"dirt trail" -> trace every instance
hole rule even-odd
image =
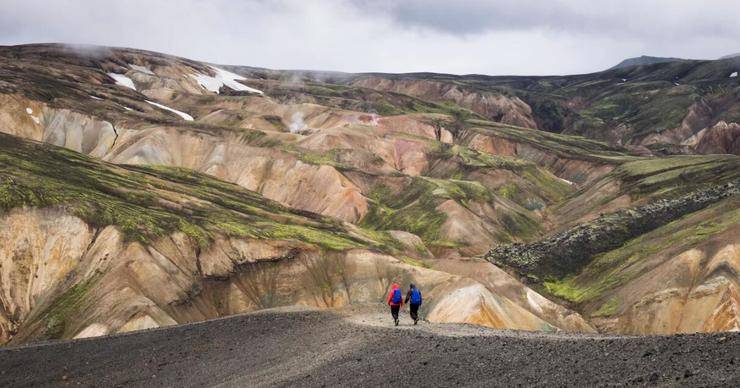
[[[373,305],[346,308],[337,312],[348,322],[359,325],[381,328],[392,328],[398,330],[409,330],[418,331],[439,336],[454,337],[487,336],[509,337],[537,339],[560,340],[614,339],[635,338],[640,337],[618,335],[554,332],[528,331],[503,329],[493,329],[471,324],[445,323],[430,323],[422,320],[418,325],[414,325],[408,314],[408,309],[404,307],[400,315],[400,325],[395,327],[385,306]]]
[[[413,327],[406,311],[400,327],[392,327],[391,322],[380,307],[350,309],[336,312],[301,310],[276,310],[237,316],[199,323],[101,338],[36,344],[0,350],[0,386],[313,386],[349,384],[357,386],[447,386],[454,385],[499,386],[523,385],[571,386],[679,384],[683,386],[739,385],[740,381],[740,333],[637,337],[535,333],[493,330],[467,325],[422,323]]]

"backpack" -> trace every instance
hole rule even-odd
[[[411,288],[411,294],[410,303],[413,304],[421,304],[422,302],[422,297],[421,293],[417,288],[413,288],[412,290]]]
[[[393,292],[392,301],[391,299],[392,304],[398,304],[402,303],[402,293],[400,289],[395,289]]]

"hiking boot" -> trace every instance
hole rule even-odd
[[[394,319],[395,326],[398,326],[399,325],[399,321],[397,318],[395,321]]]
[[[418,319],[415,319],[414,321],[414,325],[417,325],[418,321]]]

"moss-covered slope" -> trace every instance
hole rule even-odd
[[[214,234],[254,238],[296,239],[331,249],[378,245],[375,241],[348,232],[339,221],[309,213],[292,210],[245,189],[189,170],[159,166],[118,166],[96,160],[66,149],[26,140],[0,133],[0,209],[6,211],[21,206],[43,207],[60,206],[95,226],[115,225],[119,227],[129,239],[145,242],[180,230],[203,246],[208,245]]]

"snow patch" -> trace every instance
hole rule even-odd
[[[145,101],[150,104],[160,108],[174,113],[178,115],[182,118],[187,121],[194,121],[193,117],[185,113],[158,103],[147,100]]]
[[[40,119],[37,117],[33,115],[33,111],[32,108],[28,107],[25,110],[26,112],[30,117],[36,124],[40,124]]]
[[[122,107],[127,111],[133,111],[133,109],[125,106]]]
[[[122,74],[112,73],[107,73],[108,76],[114,79],[115,83],[118,85],[126,87],[131,89],[136,90],[136,88],[132,80],[126,76]]]
[[[575,183],[571,181],[567,180],[563,178],[555,176],[557,177],[555,178],[557,178],[563,182],[569,185],[574,185]]]
[[[732,78],[738,77],[738,72],[736,71],[732,73],[732,75],[731,73],[729,77]]]
[[[676,82],[674,82],[675,87],[676,86],[680,86],[680,83]]]
[[[189,75],[192,77],[199,83],[199,85],[207,90],[215,93],[219,93],[219,89],[224,85],[236,91],[245,91],[260,94],[265,94],[261,91],[247,86],[236,81],[239,80],[245,80],[246,78],[239,75],[213,66],[208,66],[215,72],[215,76],[210,76],[198,73]]]
[[[95,100],[103,100],[102,98],[91,95],[89,97]]]
[[[149,75],[155,75],[151,70],[143,66],[132,64],[127,65],[132,69]]]

